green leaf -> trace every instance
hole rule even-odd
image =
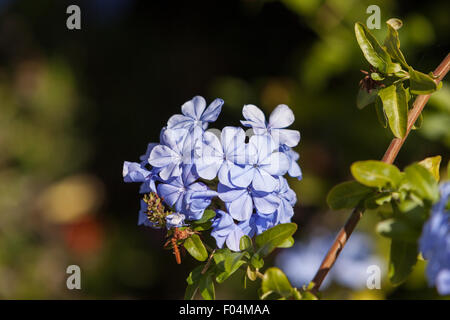
[[[213,281],[211,275],[204,275],[200,280],[198,289],[203,299],[208,300],[214,300],[215,298],[215,290]]]
[[[355,34],[359,45],[367,61],[373,66],[380,71],[385,74],[389,74],[397,72],[401,70],[401,66],[397,63],[393,63],[389,55],[385,49],[381,47],[376,39],[365,26],[361,23],[355,23]]]
[[[419,162],[419,164],[426,168],[433,176],[436,180],[438,183],[440,179],[440,165],[442,158],[439,154],[438,156],[425,158],[425,159]]]
[[[244,235],[240,240],[240,250],[245,251],[243,250],[251,249],[253,245],[250,237],[246,235]]]
[[[200,238],[197,234],[195,234],[185,240],[184,245],[184,246],[191,256],[200,261],[204,261],[208,258],[208,254],[206,249],[203,243]]]
[[[385,22],[395,30],[399,30],[403,25],[403,21],[397,18],[391,18]]]
[[[198,288],[199,282],[202,276],[201,272],[204,266],[200,265],[191,271],[186,281],[188,284],[187,288],[186,288],[184,300],[191,300],[193,299]]]
[[[255,243],[257,247],[258,252],[260,252],[262,256],[266,256],[276,248],[282,244],[290,237],[294,234],[297,229],[297,225],[294,223],[287,223],[283,224],[280,224],[265,231],[259,235],[255,237]]]
[[[224,259],[223,264],[219,264],[219,268],[223,269],[224,271],[220,273],[216,276],[216,282],[221,283],[231,276],[234,273],[244,264],[246,263],[246,261],[242,259],[246,253],[244,252],[233,252],[229,251],[225,254],[224,255]]]
[[[421,128],[423,123],[423,114],[421,113],[412,127],[412,130],[417,130]]]
[[[439,191],[438,184],[432,173],[423,166],[417,163],[415,163],[405,168],[405,177],[408,181],[410,185],[411,189],[417,192],[420,197],[427,199],[433,202],[438,200],[439,196]]]
[[[390,202],[392,198],[392,194],[389,192],[384,192],[382,193],[378,193],[373,195],[369,197],[365,200],[364,205],[367,209],[375,209],[384,204]]]
[[[368,160],[366,161],[359,161],[352,164],[351,169],[352,174],[357,181],[364,185],[371,187],[375,187],[382,188],[390,185],[394,187],[398,186],[402,178],[401,173],[398,168],[393,165],[385,163],[381,161]]]
[[[276,293],[282,297],[287,298],[292,295],[294,289],[291,285],[285,274],[278,268],[272,267],[267,270],[264,275],[261,286],[262,292],[265,296],[271,293]]]
[[[417,261],[418,249],[416,243],[411,243],[404,241],[396,240],[392,240],[391,245],[390,257],[389,268],[389,277],[392,284],[397,285],[405,281],[408,276],[412,271],[413,268]]]
[[[408,105],[406,96],[406,92],[401,82],[395,85],[391,85],[385,88],[379,89],[378,95],[382,102],[385,113],[388,119],[389,125],[394,135],[398,138],[402,138],[406,135],[407,127],[408,109]]]
[[[283,243],[278,246],[278,248],[288,248],[292,247],[295,241],[293,237],[290,237],[286,239]]]
[[[372,73],[370,74],[372,75],[370,75],[373,80],[378,81],[382,81],[386,78],[384,77],[378,73],[374,73],[376,72]]]
[[[378,95],[375,99],[375,109],[379,123],[384,127],[382,128],[387,128],[387,117],[383,108],[383,104],[382,101]]]
[[[357,95],[356,104],[358,109],[362,109],[368,105],[374,103],[378,91],[377,89],[373,89],[369,92],[365,89],[364,88],[360,88]]]
[[[434,80],[430,76],[415,70],[409,66],[408,70],[410,77],[410,90],[412,94],[420,95],[425,94],[429,94],[435,92],[438,88],[438,86]]]
[[[192,221],[190,223],[194,225],[200,225],[208,222],[215,217],[216,214],[215,211],[211,210],[205,210],[201,219]]]
[[[406,68],[408,68],[408,65],[400,49],[400,45],[399,36],[397,30],[392,26],[394,25],[398,25],[399,24],[392,20],[388,20],[387,22],[388,28],[388,34],[385,40],[384,45],[385,46],[387,51],[391,57],[399,62]]]
[[[378,224],[376,229],[378,233],[385,237],[387,237],[396,240],[407,242],[417,243],[417,240],[421,233],[420,228],[419,230],[415,228],[405,220],[392,218],[393,219],[388,219],[383,221]]]
[[[253,270],[249,265],[247,268],[247,273],[246,271],[247,276],[251,281],[255,281],[258,278],[256,270]]]
[[[257,253],[256,253],[251,257],[250,262],[250,263],[255,269],[259,269],[263,267],[264,265],[264,261],[262,257]]]
[[[358,203],[374,191],[370,188],[356,181],[348,181],[337,185],[332,188],[328,194],[326,200],[328,205],[331,209],[336,210],[347,208],[353,208],[360,204]]]

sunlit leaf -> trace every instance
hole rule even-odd
[[[364,24],[360,23],[355,23],[355,34],[359,45],[367,61],[373,66],[380,71],[385,74],[389,74],[397,72],[401,70],[401,66],[397,63],[393,63],[389,55],[385,49],[380,45],[376,39],[370,32]]]
[[[286,223],[284,224],[280,224],[269,229],[265,231],[259,235],[255,237],[255,243],[257,247],[258,252],[260,252],[262,256],[266,256],[276,248],[282,244],[290,237],[294,234],[297,229],[297,225],[294,223]]]
[[[208,254],[206,249],[203,243],[200,238],[197,234],[192,235],[192,236],[185,240],[184,245],[186,249],[191,255],[191,256],[200,261],[204,261],[208,258]]]
[[[413,68],[409,67],[408,71],[410,76],[410,90],[412,94],[420,95],[423,94],[429,94],[435,92],[438,88],[438,87],[435,81],[430,76],[415,70]]]
[[[262,280],[261,287],[263,294],[274,293],[286,298],[292,295],[293,288],[286,276],[280,269],[273,267],[267,270],[264,274],[264,276]]]
[[[352,174],[356,180],[362,184],[371,187],[375,187],[382,188],[388,185],[394,186],[398,186],[402,178],[402,176],[399,169],[393,165],[382,162],[382,161],[369,160],[367,161],[359,161],[352,164],[351,169]]]
[[[388,119],[389,125],[394,135],[399,138],[403,138],[406,134],[407,127],[408,109],[408,105],[406,95],[406,91],[401,83],[397,83],[396,85],[392,85],[385,88],[379,90],[378,94],[383,104],[383,108]]]
[[[421,165],[431,172],[431,173],[438,183],[440,179],[440,165],[442,158],[439,154],[438,156],[426,158],[418,163]]]
[[[412,189],[416,191],[419,195],[424,198],[432,201],[436,201],[439,197],[439,190],[437,182],[432,173],[423,166],[417,163],[415,163],[405,168],[405,176],[409,183]]]
[[[388,34],[384,42],[384,46],[385,46],[387,51],[393,59],[397,60],[399,62],[406,68],[408,68],[408,65],[405,59],[403,54],[400,49],[400,43],[398,34],[397,30],[393,27],[393,25],[397,25],[398,27],[398,23],[396,24],[394,20],[389,20],[387,21],[388,29]]]

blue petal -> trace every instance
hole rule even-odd
[[[233,226],[235,226],[228,236],[226,240],[227,247],[231,250],[236,252],[240,251],[240,240],[243,235],[244,237],[244,234],[242,230],[236,225]]]
[[[264,113],[257,107],[254,105],[249,104],[251,105],[244,105],[243,110],[242,112],[244,117],[247,121],[241,121],[244,125],[248,126],[252,126],[254,128],[266,128],[266,121]]]
[[[227,208],[229,212],[233,219],[240,221],[248,220],[251,216],[253,211],[253,202],[251,196],[248,194],[243,194],[242,196],[238,198],[231,202],[226,203]]]
[[[206,106],[206,102],[204,98],[200,96],[195,96],[192,100],[188,101],[182,105],[182,112],[184,115],[189,117],[195,120],[200,120],[200,118]]]
[[[230,172],[229,175],[231,183],[234,185],[245,188],[245,187],[249,186],[253,179],[256,170],[253,166],[247,165],[245,166],[234,166],[230,168]]]
[[[221,99],[217,98],[212,102],[204,112],[200,119],[203,121],[208,122],[212,122],[216,121],[221,111],[224,101]]]
[[[254,172],[254,176],[252,182],[252,186],[255,190],[260,191],[267,192],[271,192],[275,190],[278,184],[278,181],[271,175],[265,171],[261,169],[256,169]]]
[[[269,127],[272,128],[284,128],[289,126],[294,122],[295,118],[295,117],[292,111],[287,105],[282,104],[277,106],[271,114],[269,118]]]
[[[125,161],[123,165],[123,177],[125,182],[142,182],[150,175],[150,171],[146,169],[141,167],[141,164],[135,162],[131,162]]]

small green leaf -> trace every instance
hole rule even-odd
[[[206,275],[201,278],[201,279],[199,283],[199,287],[198,289],[203,299],[208,300],[214,300],[215,298],[215,290],[213,281],[211,275]]]
[[[191,300],[193,299],[198,288],[199,282],[202,276],[201,272],[204,266],[202,265],[201,265],[197,267],[192,271],[191,271],[186,281],[188,284],[187,288],[186,288],[184,300]]]
[[[435,92],[438,88],[438,86],[434,80],[430,76],[415,70],[413,68],[409,67],[408,71],[410,76],[410,90],[412,94],[420,95],[425,94],[429,94]]]
[[[382,81],[386,78],[378,73],[374,73],[376,72],[372,73],[370,74],[372,75],[370,75],[373,80],[378,81]]]
[[[438,156],[426,158],[418,163],[421,165],[431,172],[431,173],[438,183],[440,179],[440,165],[442,158],[440,155]]]
[[[394,187],[398,186],[402,178],[401,173],[398,168],[393,165],[382,162],[382,161],[369,160],[367,161],[359,161],[352,164],[351,169],[352,174],[357,181],[364,185],[371,187],[375,187],[382,188],[390,185]]]
[[[403,21],[397,18],[391,18],[385,22],[395,30],[399,30],[403,25]]]
[[[250,237],[246,235],[244,235],[240,240],[240,250],[244,251],[245,250],[252,248],[253,244],[252,245],[252,241]]]
[[[392,194],[389,192],[384,192],[382,193],[378,193],[373,195],[369,197],[365,200],[364,204],[367,209],[375,209],[384,204],[390,202],[392,198]]]
[[[279,295],[284,298],[287,298],[291,296],[293,291],[294,290],[286,276],[280,269],[273,267],[267,270],[264,275],[261,286],[262,293],[266,295],[271,293],[275,293]]]
[[[264,261],[262,257],[257,253],[256,253],[251,257],[250,262],[250,263],[255,269],[259,269],[263,267],[264,265]]]
[[[418,230],[404,220],[391,218],[393,219],[388,219],[378,223],[376,230],[381,235],[392,239],[397,240],[408,242],[416,243],[418,238],[421,234],[421,230]]]
[[[394,59],[399,62],[406,68],[408,68],[408,65],[400,49],[400,45],[399,36],[397,30],[394,26],[398,26],[399,24],[395,22],[392,19],[387,21],[388,29],[388,34],[385,40],[384,45],[385,46],[387,51],[393,59]]]
[[[284,243],[287,239],[293,235],[297,229],[297,225],[294,223],[286,223],[284,224],[280,224],[269,229],[265,231],[259,235],[255,237],[255,243],[257,247],[258,253],[259,251],[263,257],[267,255],[280,245]]]
[[[336,210],[347,208],[353,208],[360,204],[358,203],[374,191],[370,188],[356,181],[348,181],[337,185],[333,187],[330,191],[327,196],[327,203],[331,209]]]
[[[294,242],[295,242],[293,237],[290,237],[286,239],[283,243],[278,246],[278,248],[289,248],[293,246]]]
[[[378,95],[375,99],[375,109],[379,123],[384,127],[382,128],[387,128],[387,117],[383,108],[383,104],[382,101]]]
[[[417,261],[418,249],[416,243],[411,243],[404,241],[392,240],[391,245],[390,257],[389,268],[389,277],[392,284],[395,285],[401,284],[408,277]]]
[[[205,210],[201,219],[192,221],[190,223],[194,225],[200,225],[208,222],[215,217],[216,213],[212,210]]]
[[[412,127],[412,130],[417,130],[421,128],[423,123],[423,114],[421,113]]]
[[[192,235],[192,236],[185,240],[184,245],[184,246],[191,256],[200,261],[204,261],[208,258],[208,254],[206,249],[203,243],[200,238],[197,234]]]
[[[357,95],[356,104],[358,109],[362,109],[368,105],[374,103],[375,99],[377,96],[378,91],[377,89],[373,89],[369,92],[365,89],[364,88],[360,88]]]
[[[379,89],[378,95],[382,101],[383,107],[386,115],[388,119],[389,125],[394,135],[398,138],[403,138],[406,134],[407,127],[408,109],[408,105],[407,101],[406,92],[401,82],[395,85],[391,85],[385,88]]]
[[[429,200],[433,202],[439,198],[439,190],[437,182],[432,173],[423,166],[417,163],[415,163],[405,168],[405,177],[408,181],[410,185],[411,189],[417,192],[419,196]]]
[[[216,276],[216,280],[218,283],[222,283],[238,270],[242,265],[246,263],[244,260],[241,260],[243,254],[237,253],[241,257],[231,256],[227,256],[224,262],[223,266],[225,270],[225,271],[221,272]]]
[[[367,61],[373,66],[380,71],[385,74],[389,74],[397,72],[401,70],[401,66],[397,63],[393,63],[389,55],[385,49],[380,45],[376,39],[370,32],[364,24],[360,23],[355,23],[355,34],[359,45]]]
[[[249,265],[247,268],[247,273],[246,271],[247,276],[251,281],[255,281],[258,278],[256,270],[253,270]]]

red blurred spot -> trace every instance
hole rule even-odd
[[[70,250],[78,254],[82,254],[83,255],[97,252],[101,248],[103,241],[103,228],[94,218],[90,217],[85,217],[73,223],[65,225],[63,228],[64,238],[66,243]]]

